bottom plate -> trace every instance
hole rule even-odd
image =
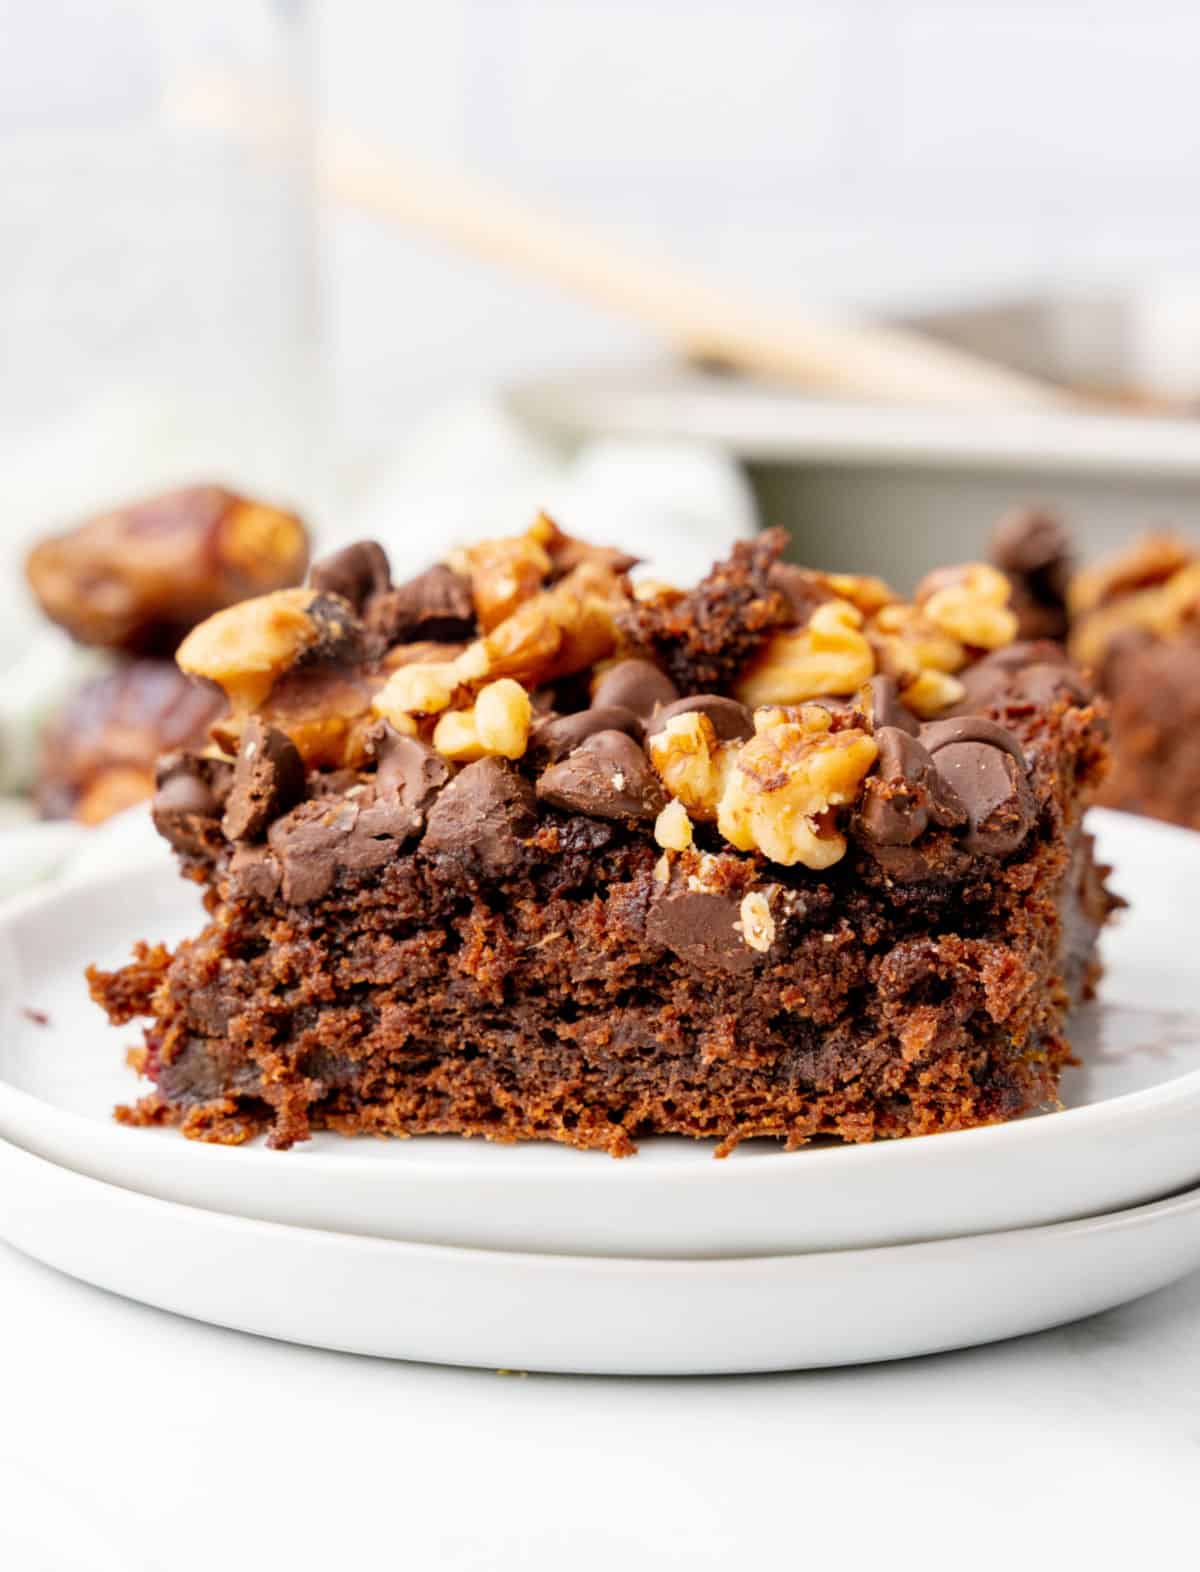
[[[274,1338],[355,1353],[441,1363],[566,1372],[658,1375],[751,1372],[877,1361],[988,1342],[1057,1325],[1122,1303],[1164,1286],[1200,1265],[1200,1190],[1105,1217],[1017,1231],[880,1249],[692,1262],[519,1254],[402,1243],[266,1223],[169,1203],[85,1177],[0,1141],[0,1238],[53,1267],[120,1294],[197,1319]]]

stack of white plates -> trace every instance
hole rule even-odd
[[[173,940],[199,927],[197,893],[166,868],[140,868],[19,898],[0,912],[0,1237],[65,1272],[166,1309],[269,1336],[383,1356],[513,1368],[649,1374],[765,1370],[899,1357],[1016,1335],[1092,1313],[1158,1288],[1200,1265],[1200,978],[1193,951],[1200,924],[1200,836],[1116,815],[1096,814],[1094,827],[1132,909],[1106,939],[1103,999],[1078,1014],[1073,1035],[1083,1064],[1065,1077],[1062,1110],[982,1130],[860,1147],[818,1146],[790,1154],[755,1142],[716,1162],[708,1144],[651,1139],[628,1161],[550,1146],[505,1147],[448,1138],[385,1142],[322,1136],[287,1153],[191,1144],[172,1131],[130,1130],[111,1122],[111,1106],[139,1093],[122,1055],[137,1029],[111,1030],[88,1000],[81,974],[86,963],[118,964],[137,938]]]

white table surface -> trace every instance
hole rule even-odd
[[[590,1568],[795,1566],[836,1556],[838,1565],[1050,1566],[1060,1552],[1072,1567],[1191,1564],[1200,1444],[1200,1274],[1146,1300],[1069,1328],[984,1349],[882,1366],[758,1377],[659,1381],[516,1375],[391,1363],[292,1347],[187,1321],[87,1288],[0,1245],[0,1566],[13,1572],[189,1572],[219,1568]]]

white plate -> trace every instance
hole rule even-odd
[[[1075,1033],[1087,1065],[1067,1075],[1066,1111],[981,1130],[859,1147],[816,1147],[789,1154],[768,1143],[748,1143],[726,1161],[713,1161],[711,1144],[669,1139],[646,1141],[637,1157],[620,1161],[551,1145],[500,1146],[445,1137],[389,1142],[324,1135],[287,1153],[191,1144],[173,1131],[128,1130],[110,1121],[112,1103],[138,1096],[139,1084],[122,1060],[137,1028],[110,1029],[87,998],[81,975],[86,961],[120,962],[136,938],[174,939],[200,926],[196,889],[167,872],[137,871],[23,898],[0,915],[0,1108],[0,1136],[94,1177],[178,1202],[261,1219],[408,1241],[567,1254],[710,1257],[884,1245],[1041,1224],[1146,1202],[1200,1182],[1200,980],[1193,956],[1200,922],[1200,836],[1112,814],[1095,816],[1104,855],[1120,865],[1119,886],[1135,904],[1108,939],[1104,1004],[1081,1013]],[[49,1025],[37,1025],[22,1013],[27,1006],[47,1012]]]
[[[49,1265],[117,1293],[197,1319],[293,1342],[383,1357],[500,1368],[612,1374],[720,1374],[852,1363],[911,1356],[1023,1334],[1101,1311],[1164,1286],[1200,1264],[1200,1191],[1108,1217],[1028,1230],[885,1249],[689,1262],[492,1252],[400,1243],[253,1221],[168,1203],[88,1179],[0,1141],[0,1236]]]

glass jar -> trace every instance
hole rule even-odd
[[[311,513],[319,507],[321,464],[315,404],[317,335],[307,9],[302,0],[39,0],[0,0],[0,475],[0,662],[11,661],[37,624],[22,592],[20,563],[31,537],[114,503],[193,481],[215,481]]]

